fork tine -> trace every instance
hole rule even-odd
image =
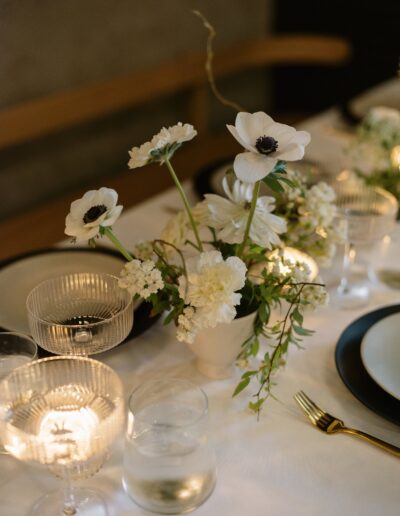
[[[300,407],[313,424],[316,424],[318,418],[310,411],[308,407],[304,402],[302,398],[299,394],[299,393],[294,396],[295,401],[299,404]]]
[[[318,417],[321,417],[325,415],[325,412],[320,409],[304,392],[305,391],[300,391],[300,395],[305,403],[309,406],[310,410],[314,412]]]

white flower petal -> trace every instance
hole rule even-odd
[[[279,158],[271,157],[256,153],[245,152],[237,155],[235,158],[233,167],[236,175],[240,180],[250,183],[254,183],[266,177],[273,169]]]
[[[279,150],[274,154],[277,159],[287,161],[296,161],[302,159],[304,155],[304,146],[300,145],[296,143],[290,143],[280,152]]]
[[[273,119],[265,113],[260,111],[252,114],[250,113],[238,113],[235,123],[236,128],[240,138],[248,144],[254,147],[257,139],[269,131],[270,126],[274,123]]]
[[[235,127],[231,125],[226,126],[231,133],[234,138],[246,149],[251,152],[256,152],[254,145],[248,143],[240,137],[239,133],[238,132]]]

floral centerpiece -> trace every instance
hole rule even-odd
[[[284,184],[281,192],[276,195],[276,204],[275,213],[287,220],[287,231],[280,236],[285,245],[299,249],[314,258],[321,267],[329,267],[336,252],[337,243],[341,245],[344,241],[343,226],[337,223],[337,217],[336,194],[332,186],[323,181],[311,183],[307,175],[299,172],[295,166],[287,169],[286,177],[290,180],[290,185]]]
[[[155,162],[166,166],[180,194],[184,209],[172,217],[157,240],[139,243],[130,253],[117,238],[111,228],[122,211],[116,191],[106,188],[88,192],[80,199],[73,202],[66,220],[66,234],[77,240],[88,240],[92,246],[102,236],[108,237],[127,260],[120,277],[120,286],[127,289],[136,298],[140,297],[151,302],[154,315],[165,311],[164,324],[175,323],[177,340],[193,345],[206,332],[221,325],[232,325],[237,321],[251,315],[250,329],[237,350],[238,364],[245,369],[235,390],[235,395],[250,385],[255,385],[255,392],[248,406],[258,413],[270,393],[274,374],[283,363],[290,344],[298,345],[303,337],[311,333],[303,327],[303,310],[326,302],[326,291],[319,281],[310,279],[310,271],[306,263],[289,261],[284,254],[284,241],[294,243],[302,240],[290,232],[290,217],[275,214],[276,197],[259,194],[263,182],[275,191],[285,191],[288,196],[299,187],[297,178],[285,174],[286,162],[300,160],[310,139],[309,133],[276,122],[264,112],[251,113],[239,112],[234,126],[226,126],[231,134],[245,149],[234,158],[233,171],[229,170],[222,181],[226,197],[210,194],[192,208],[172,164],[172,157],[182,144],[194,138],[197,133],[190,124],[180,124],[161,130],[152,140],[130,150],[129,167],[133,169]],[[282,318],[271,317],[272,310],[280,306],[285,307]],[[319,190],[319,196],[329,195]],[[308,205],[313,210],[311,199]]]
[[[358,177],[365,181],[368,185],[379,186],[391,192],[398,200],[400,197],[400,113],[397,109],[385,107],[374,107],[364,117],[357,129],[356,137],[346,150],[350,169],[354,171]]]

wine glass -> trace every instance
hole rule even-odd
[[[37,345],[32,339],[25,335],[15,332],[0,332],[0,381],[10,373],[15,368],[30,362],[37,358]]]
[[[359,182],[340,180],[340,175],[333,185],[337,195],[336,203],[337,207],[336,223],[342,226],[345,241],[342,274],[339,286],[333,296],[334,303],[343,308],[356,308],[364,306],[369,302],[370,290],[368,276],[372,246],[384,238],[394,228],[398,207],[397,199],[390,193],[378,187],[371,187]]]
[[[31,514],[35,516],[59,515],[70,516],[85,510],[95,510],[96,516],[107,515],[107,510],[102,500],[95,491],[73,488],[70,481],[91,475],[100,469],[109,452],[111,445],[122,429],[124,418],[123,388],[120,378],[111,368],[98,361],[83,357],[52,357],[35,361],[14,370],[0,384],[0,436],[5,449],[15,457],[23,461],[32,461],[49,467],[52,472],[66,481],[66,489],[45,495],[34,505]]]
[[[36,342],[46,350],[59,355],[78,355],[85,356],[109,350],[123,341],[131,331],[133,323],[133,314],[132,297],[128,291],[119,287],[117,277],[103,273],[72,273],[44,281],[37,286],[29,293],[26,303],[31,334]]]

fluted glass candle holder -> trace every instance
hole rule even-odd
[[[73,273],[46,280],[34,288],[27,297],[27,309],[30,331],[35,341],[46,350],[59,355],[78,355],[85,356],[109,350],[122,342],[130,333],[133,323],[133,312],[132,297],[127,290],[118,287],[118,278],[109,274],[97,273]]]
[[[123,427],[124,415],[123,387],[120,378],[111,368],[96,360],[82,357],[51,357],[33,362],[16,369],[0,383],[0,421],[1,439],[5,449],[19,460],[30,461],[46,466],[57,476],[65,479],[67,486],[64,490],[46,495],[34,505],[31,514],[36,516],[77,515],[84,511],[93,510],[97,516],[106,515],[107,511],[101,499],[92,490],[78,489],[71,486],[71,480],[87,477],[98,471],[107,457],[111,446]]]

